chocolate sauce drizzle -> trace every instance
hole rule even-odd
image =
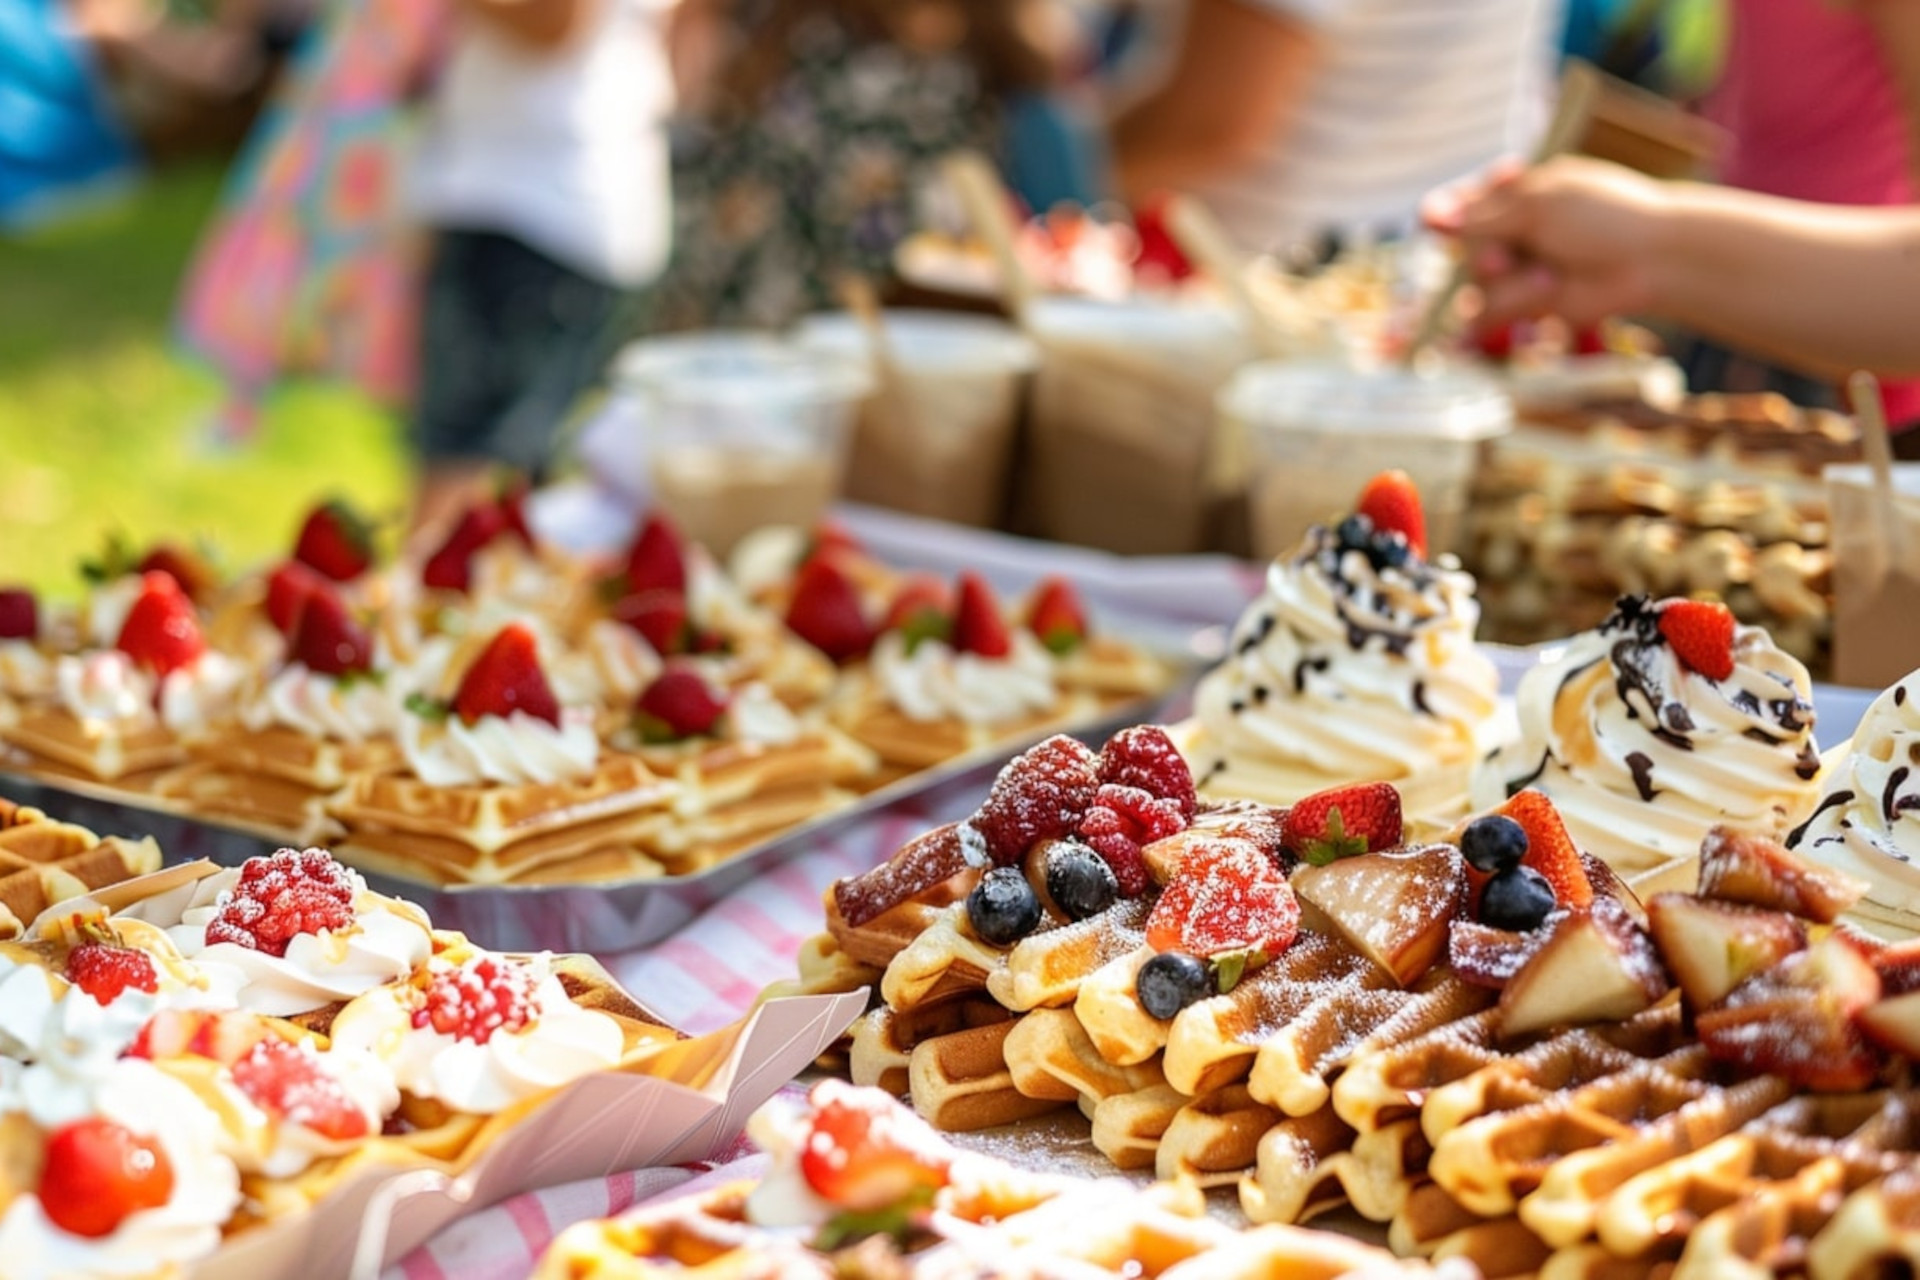
[[[1911,773],[1907,766],[1900,766],[1890,773],[1881,801],[1883,818],[1890,826],[1900,813],[1920,806],[1920,796],[1899,796],[1898,792]]]
[[[1652,774],[1654,765],[1652,759],[1644,753],[1632,752],[1626,756],[1625,761],[1629,769],[1642,802],[1652,802],[1660,790],[1653,785]]]
[[[1788,833],[1785,842],[1789,848],[1797,847],[1816,818],[1826,810],[1850,803],[1854,797],[1852,790],[1840,790],[1827,795],[1805,821]]]
[[[1411,691],[1411,699],[1414,709],[1421,714],[1430,716],[1434,714],[1426,698],[1426,686],[1424,680],[1416,680],[1413,684]]]
[[[1292,678],[1295,695],[1303,694],[1308,672],[1323,673],[1331,666],[1331,659],[1324,657],[1305,657],[1296,664]]]

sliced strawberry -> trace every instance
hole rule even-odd
[[[209,944],[225,942],[283,957],[293,936],[343,929],[354,923],[353,898],[356,891],[351,875],[325,851],[281,849],[269,856],[250,858],[242,865],[237,882],[216,899],[213,919],[206,926],[206,939]]]
[[[540,1012],[536,980],[530,967],[505,956],[482,954],[456,967],[443,965],[433,970],[411,1019],[415,1028],[431,1027],[439,1033],[485,1045],[495,1033],[520,1031],[537,1020]]]
[[[171,574],[157,571],[143,575],[141,593],[126,615],[115,646],[147,670],[163,676],[191,664],[203,654],[206,647],[194,605]]]
[[[368,1136],[372,1130],[366,1112],[354,1101],[339,1080],[326,1071],[317,1052],[272,1036],[257,1041],[249,1052],[230,1066],[234,1084],[263,1111],[282,1123],[301,1126],[327,1139],[347,1141]]]
[[[1300,907],[1283,873],[1261,850],[1243,841],[1223,839],[1190,846],[1171,882],[1166,885],[1147,919],[1146,943],[1157,951],[1183,951],[1204,959],[1232,952],[1257,952],[1268,959],[1283,953],[1299,931]]]
[[[265,608],[269,621],[283,636],[289,634],[307,595],[316,588],[326,584],[326,580],[308,566],[298,561],[289,560],[275,568],[266,579]]]
[[[469,725],[488,715],[506,717],[518,711],[558,727],[560,719],[559,703],[541,667],[535,634],[523,624],[511,623],[501,629],[466,671],[453,698],[453,711]]]
[[[336,676],[368,672],[372,668],[373,642],[368,630],[351,616],[337,593],[329,585],[321,584],[309,592],[301,606],[288,641],[288,657],[317,673]]]
[[[482,502],[467,508],[442,544],[427,560],[422,571],[422,584],[437,589],[467,591],[471,584],[471,561],[474,554],[508,528],[507,517],[495,502]]]
[[[954,1153],[929,1125],[879,1089],[862,1088],[826,1079],[813,1087],[808,1099],[814,1109],[811,1132],[800,1151],[800,1172],[814,1192],[841,1209],[870,1212],[893,1208],[928,1196],[946,1184]]]
[[[868,653],[874,637],[856,586],[831,557],[814,557],[806,563],[798,576],[785,620],[789,629],[837,663],[844,663]]]
[[[929,574],[916,574],[909,577],[895,594],[882,624],[881,631],[898,631],[903,635],[909,653],[924,639],[949,639],[951,631],[952,594],[943,582]]]
[[[30,589],[19,587],[0,589],[0,639],[17,639],[32,640],[38,637],[39,627],[37,598]]]
[[[668,519],[656,513],[648,517],[638,532],[629,551],[625,571],[627,591],[631,594],[663,590],[684,593],[688,584],[684,541],[677,529]]]
[[[1528,848],[1520,863],[1539,872],[1552,887],[1559,905],[1564,908],[1580,909],[1591,906],[1594,897],[1592,885],[1583,865],[1580,853],[1574,844],[1557,809],[1545,794],[1532,788],[1515,794],[1493,811],[1510,817],[1524,829],[1528,838]]]
[[[957,651],[979,654],[984,657],[1003,657],[1011,652],[1011,639],[997,599],[988,583],[978,574],[968,571],[961,574],[958,580],[957,600],[952,631],[952,644]]]
[[[133,1213],[166,1205],[172,1197],[176,1177],[167,1153],[154,1137],[138,1134],[101,1116],[89,1116],[55,1130],[49,1137],[37,1190],[43,1212],[54,1225],[71,1234],[89,1238],[108,1237]]]
[[[296,537],[293,558],[334,581],[345,582],[360,576],[371,566],[373,557],[371,524],[344,500],[335,498],[321,502],[306,517]]]
[[[66,979],[102,1005],[108,1005],[129,987],[150,993],[158,991],[158,974],[150,956],[140,949],[90,941],[74,947],[67,956]]]
[[[610,609],[611,616],[639,633],[658,654],[664,657],[690,652],[692,648],[692,631],[687,600],[683,592],[659,589],[624,596],[615,602]]]
[[[1733,645],[1736,621],[1731,611],[1722,603],[1679,599],[1666,602],[1660,609],[1658,628],[1684,666],[1713,680],[1723,680],[1732,675],[1734,668]]]
[[[636,720],[643,739],[649,742],[672,742],[710,733],[729,705],[727,694],[711,685],[696,668],[682,664],[671,664],[637,697]]]
[[[1076,589],[1065,578],[1053,576],[1041,583],[1028,609],[1026,626],[1051,652],[1064,655],[1086,641],[1089,631],[1084,607]]]
[[[1403,838],[1400,794],[1391,783],[1373,782],[1338,786],[1305,797],[1290,807],[1282,823],[1282,836],[1286,849],[1297,858],[1314,865],[1326,865],[1338,858],[1397,847]]]
[[[189,1055],[194,1055],[230,1065],[246,1055],[266,1034],[265,1026],[257,1016],[238,1010],[196,1010],[164,1008],[155,1012],[127,1052],[127,1056],[157,1061]]]
[[[1365,486],[1356,505],[1356,511],[1370,519],[1375,530],[1381,532],[1398,532],[1404,536],[1408,546],[1416,555],[1426,556],[1427,538],[1423,509],[1417,487],[1405,471],[1395,469],[1378,473]]]

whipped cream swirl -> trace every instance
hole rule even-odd
[[[177,733],[194,733],[231,714],[246,672],[229,656],[211,651],[161,678],[139,667],[128,655],[113,648],[59,657],[53,670],[57,702],[79,719],[125,723],[160,724]]]
[[[55,662],[32,641],[19,639],[0,640],[0,698],[40,701],[53,697],[56,691]]]
[[[1868,900],[1906,918],[1920,918],[1920,799],[1920,673],[1916,671],[1884,691],[1868,706],[1848,747],[1833,763],[1824,793],[1808,820],[1789,835],[1788,844],[1809,858],[1837,867],[1868,881]]]
[[[923,639],[909,651],[905,636],[896,631],[883,634],[875,643],[870,667],[886,699],[911,720],[930,722],[956,719],[971,725],[997,725],[1041,714],[1053,709],[1060,700],[1054,658],[1029,632],[1012,631],[1010,652],[1002,658],[959,652],[940,639]]]
[[[568,705],[562,709],[559,727],[518,710],[507,717],[484,715],[470,725],[454,714],[440,722],[416,715],[403,716],[400,727],[400,748],[414,776],[433,786],[472,786],[490,782],[506,785],[547,784],[584,778],[593,774],[600,752],[591,709]]]
[[[276,727],[290,728],[312,738],[351,743],[360,743],[396,735],[404,716],[400,703],[380,680],[361,674],[343,678],[313,671],[299,662],[280,668],[239,705],[239,719],[245,727],[256,732]]]
[[[155,997],[132,987],[105,1006],[38,966],[0,957],[0,1055],[23,1064],[0,1091],[0,1111],[22,1111],[47,1130],[75,1121],[93,1113],[96,1096],[115,1065],[159,1005]]]

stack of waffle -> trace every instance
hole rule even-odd
[[[83,827],[51,819],[44,812],[0,798],[0,940],[18,937],[49,905],[160,867],[161,854],[151,838],[136,842],[117,837],[103,838]]]

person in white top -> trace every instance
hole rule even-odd
[[[501,464],[536,472],[545,464],[569,406],[605,367],[614,316],[622,299],[659,275],[670,249],[670,174],[666,124],[675,99],[665,32],[674,0],[458,0],[446,62],[433,87],[412,183],[411,204],[432,235],[431,258],[423,303],[421,385],[412,428],[424,478],[414,521],[427,527],[464,499],[477,477]]]
[[[1172,189],[1200,197],[1244,246],[1257,251],[1283,251],[1330,236],[1349,239],[1397,234],[1413,228],[1423,193],[1476,171],[1502,155],[1526,153],[1545,124],[1561,20],[1561,0],[1187,0],[1180,45],[1157,87],[1124,109],[1113,122],[1114,167],[1121,194],[1133,205]]]

